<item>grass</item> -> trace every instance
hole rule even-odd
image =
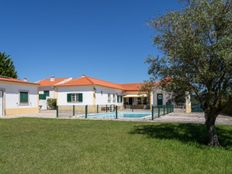
[[[189,173],[217,173],[221,174],[228,173],[232,173],[232,126],[219,126],[218,129],[221,142],[225,148],[210,148],[205,145],[205,129],[203,125],[193,124],[169,124],[104,121],[78,120],[33,119],[25,118],[20,119],[0,120],[0,173],[26,173],[30,174],[43,173],[53,173],[57,174],[62,173],[98,174],[131,173],[145,174],[158,173]]]

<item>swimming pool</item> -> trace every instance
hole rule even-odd
[[[118,118],[143,118],[150,117],[151,115],[151,113],[149,112],[119,112],[118,114]],[[115,112],[111,112],[109,113],[102,113],[88,114],[87,118],[107,118],[112,119],[116,118],[116,114]],[[82,115],[79,117],[84,118],[85,118],[85,115]]]

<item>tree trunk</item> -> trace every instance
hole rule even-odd
[[[214,147],[219,147],[220,145],[218,137],[215,126],[215,123],[217,115],[210,113],[205,113],[205,117],[206,121],[205,123],[208,131],[208,145]]]

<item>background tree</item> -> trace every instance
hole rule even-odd
[[[143,94],[144,92],[147,96],[147,107],[150,108],[150,104],[151,92],[153,91],[154,87],[154,82],[150,81],[144,81],[144,82],[141,86],[139,90],[139,93]]]
[[[220,146],[215,127],[215,122],[217,117],[226,105],[228,96],[231,95],[232,85],[232,0],[190,0],[186,2],[186,8],[180,11],[171,12],[157,19],[152,20],[151,23],[157,33],[154,39],[154,42],[158,47],[164,53],[162,57],[151,57],[146,61],[150,64],[149,73],[155,78],[163,78],[170,76],[172,79],[169,87],[176,89],[178,87],[185,91],[188,91],[195,95],[200,103],[205,114],[205,123],[208,131],[209,139],[209,145],[214,146]]]
[[[15,67],[12,60],[9,55],[7,55],[4,53],[0,52],[0,76],[7,77],[17,78],[17,73],[15,69]]]

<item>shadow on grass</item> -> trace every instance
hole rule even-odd
[[[181,124],[161,123],[163,124],[151,125],[143,125],[134,127],[134,130],[130,133],[135,134],[142,134],[147,136],[151,138],[162,139],[177,140],[184,143],[193,143],[197,145],[198,146],[203,145],[207,145],[208,136],[207,135],[207,130],[205,126],[206,125],[198,124]],[[222,146],[226,148],[232,148],[232,127],[229,129],[224,128],[221,126],[216,128],[219,136],[219,140]]]

